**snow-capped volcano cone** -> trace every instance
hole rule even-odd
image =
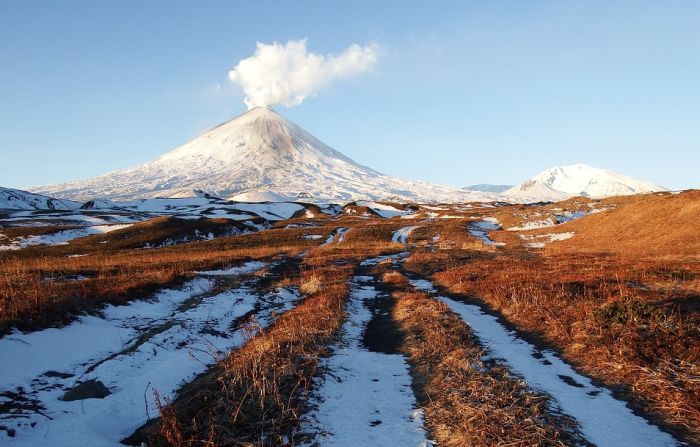
[[[193,197],[195,190],[208,192],[224,198],[257,191],[273,192],[279,196],[294,199],[300,197],[306,200],[338,200],[342,201],[364,199],[378,200],[393,197],[408,201],[452,201],[484,198],[454,188],[396,179],[379,173],[356,162],[328,146],[269,107],[256,107],[206,132],[198,137],[150,162],[82,181],[38,187],[31,190],[59,197],[85,200],[102,197],[118,200],[159,197]]]
[[[320,168],[325,163],[333,164],[344,163],[375,173],[373,171],[359,165],[339,152],[329,147],[267,106],[254,108],[225,123],[218,126],[181,147],[165,154],[157,160],[165,163],[200,162],[203,166],[215,161],[230,165],[245,166],[249,169],[283,169],[291,164],[300,164],[307,168]]]

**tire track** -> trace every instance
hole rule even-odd
[[[266,327],[281,313],[292,307],[301,298],[298,290],[291,288],[276,288],[260,295],[259,289],[270,284],[269,276],[242,276],[260,268],[262,263],[250,263],[241,268],[201,273],[181,290],[164,290],[150,301],[135,301],[126,306],[107,307],[101,317],[84,317],[68,327],[10,336],[0,341],[0,357],[22,354],[22,361],[36,366],[27,368],[8,365],[0,366],[0,408],[5,408],[3,424],[15,432],[7,440],[9,445],[96,446],[116,446],[136,428],[158,414],[153,395],[154,388],[164,397],[172,397],[183,384],[202,372],[227,352],[244,342],[247,328],[240,328],[241,319],[254,315],[261,328]],[[63,401],[70,389],[79,390],[80,400]],[[32,401],[31,406],[25,404],[23,409],[15,404],[21,399]],[[102,390],[106,395],[96,399],[95,390]],[[273,263],[269,270],[274,271],[277,265]]]

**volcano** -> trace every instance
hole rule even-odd
[[[428,183],[394,178],[357,163],[319,140],[269,107],[256,107],[206,132],[198,137],[152,161],[133,167],[115,171],[87,180],[35,187],[31,191],[57,197],[82,201],[98,198],[117,200],[163,197],[188,197],[206,194],[226,199],[245,200],[249,197],[312,201],[393,200],[424,202],[446,202],[484,200],[489,198],[488,194]]]
[[[604,169],[597,168],[583,164],[576,164],[572,165],[553,167],[543,172],[519,185],[502,192],[507,197],[533,200],[543,200],[556,201],[575,196],[599,198],[611,196],[628,195],[658,191],[667,191],[664,187]]]

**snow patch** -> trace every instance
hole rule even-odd
[[[392,242],[400,243],[404,244],[408,244],[408,238],[415,229],[420,228],[420,226],[408,226],[397,229],[392,235]]]
[[[225,269],[214,270],[208,271],[204,271],[194,272],[200,275],[209,276],[232,276],[245,274],[254,272],[266,266],[265,262],[257,261],[250,261],[240,266],[232,267]]]
[[[133,224],[115,224],[113,225],[97,225],[83,228],[66,230],[59,231],[51,234],[20,237],[13,240],[7,245],[0,245],[0,251],[5,250],[17,250],[31,246],[40,245],[64,245],[75,239],[97,234],[103,234],[129,227]]]
[[[492,217],[487,217],[479,221],[469,223],[468,230],[469,234],[482,240],[485,245],[504,246],[505,243],[493,241],[488,235],[490,231],[500,230],[501,226],[498,220]]]
[[[553,233],[538,235],[519,235],[520,238],[524,240],[529,242],[525,244],[527,246],[531,248],[544,248],[547,243],[566,240],[572,238],[575,234],[575,232],[565,232],[561,233]]]

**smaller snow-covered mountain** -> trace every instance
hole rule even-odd
[[[554,189],[550,186],[544,183],[540,183],[534,180],[527,180],[521,184],[513,187],[503,192],[503,196],[507,199],[513,199],[518,201],[531,202],[547,201],[554,202],[566,199],[577,194],[570,194],[560,191]]]
[[[514,185],[490,184],[476,184],[472,185],[462,188],[470,191],[477,191],[491,193],[501,193],[513,187]]]
[[[9,188],[0,187],[0,209],[7,210],[70,210],[77,209],[82,205],[80,203],[68,200],[58,199],[38,194],[31,193],[26,191]]]
[[[664,187],[607,170],[593,167],[583,164],[553,167],[522,183],[503,192],[504,196],[521,199],[555,201],[574,196],[583,196],[596,198],[620,195],[628,195],[656,191],[666,191]]]

